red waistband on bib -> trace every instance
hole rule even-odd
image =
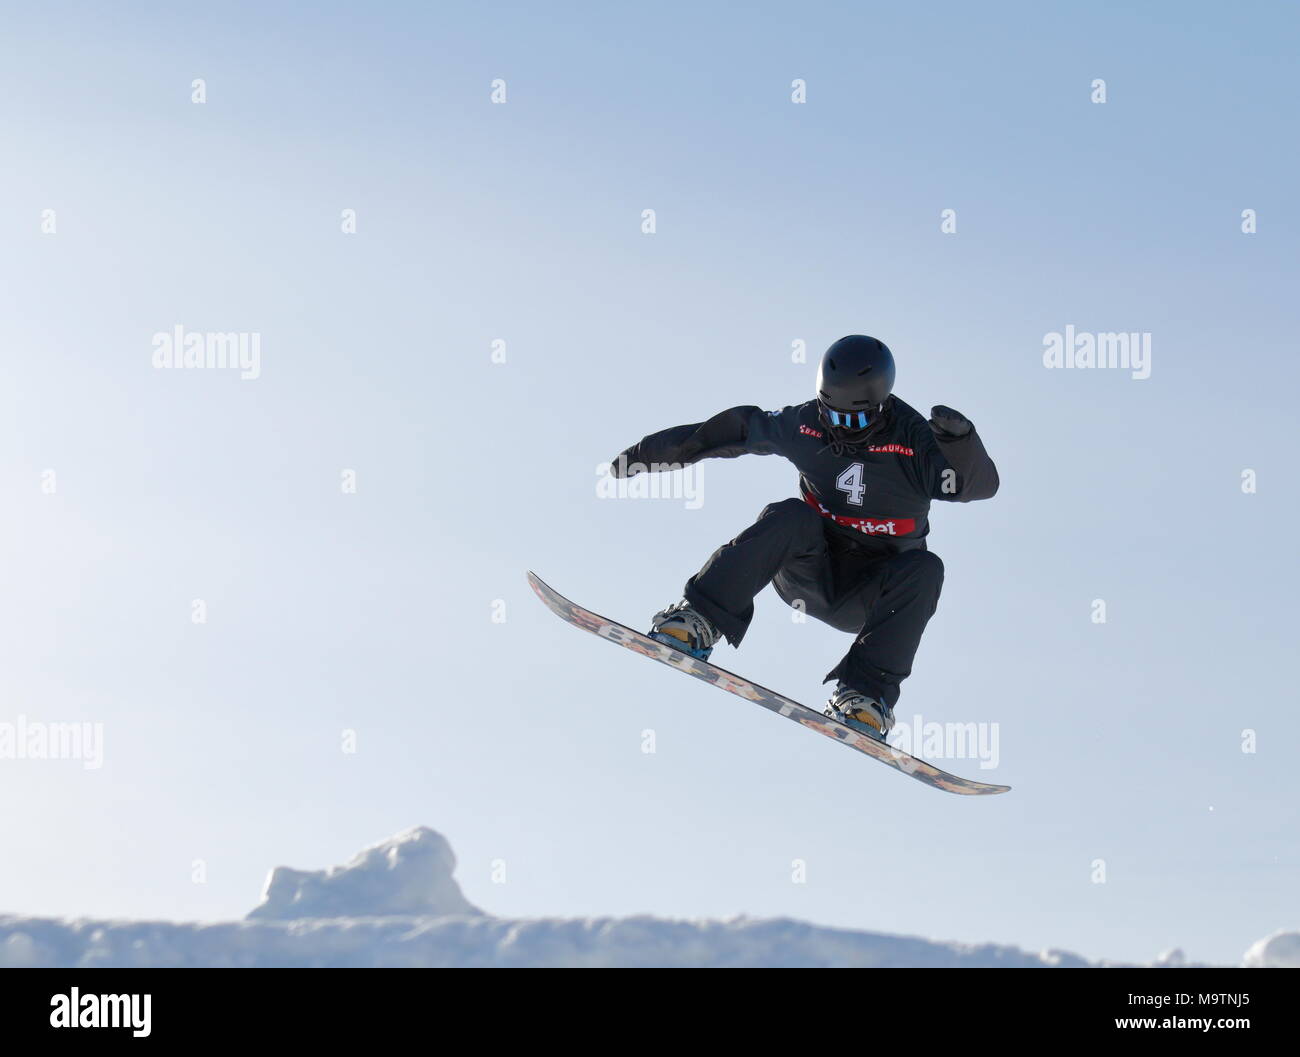
[[[833,514],[819,501],[808,492],[804,492],[803,497],[805,502],[822,516],[841,526],[870,535],[905,536],[914,532],[916,528],[916,520],[909,518],[857,518]]]

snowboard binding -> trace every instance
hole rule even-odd
[[[878,698],[857,691],[841,682],[837,686],[823,714],[882,743],[886,743],[886,737],[894,724],[893,710],[890,706]]]
[[[708,660],[714,646],[720,637],[718,629],[705,617],[684,600],[655,614],[648,637],[701,660]]]

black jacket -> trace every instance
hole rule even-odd
[[[1000,486],[997,471],[973,426],[959,414],[938,406],[930,423],[902,400],[890,396],[878,428],[859,448],[837,455],[820,419],[816,400],[770,412],[754,406],[740,406],[721,412],[705,422],[680,426],[649,435],[622,453],[613,465],[616,476],[692,463],[707,458],[733,458],[743,454],[780,454],[797,467],[802,497],[827,520],[829,536],[877,551],[897,551],[922,547],[929,530],[928,511],[932,500],[964,502],[992,497]],[[949,430],[971,428],[957,437]]]

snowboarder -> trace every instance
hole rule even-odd
[[[620,454],[611,465],[615,477],[672,469],[707,458],[733,458],[743,454],[781,454],[798,468],[801,496],[767,505],[755,523],[717,550],[685,586],[683,600],[654,615],[649,637],[706,660],[720,637],[738,648],[753,616],[753,598],[770,582],[784,602],[856,638],[845,657],[824,679],[837,681],[825,714],[882,742],[893,725],[893,709],[941,590],[944,564],[926,545],[930,500],[965,502],[993,497],[1000,485],[997,472],[970,420],[950,407],[934,406],[929,420],[892,394],[896,368],[890,349],[876,338],[852,334],[833,343],[821,359],[815,400],[770,412],[755,406],[735,406],[706,421],[652,433]]]

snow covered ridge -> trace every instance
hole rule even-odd
[[[1279,931],[1255,943],[1246,953],[1243,959],[1243,965],[1250,968],[1293,968],[1300,967],[1300,931]]]
[[[421,826],[364,850],[345,865],[316,872],[277,867],[269,876],[263,901],[244,921],[214,924],[43,919],[0,915],[0,966],[91,967],[304,967],[673,966],[1086,967],[1092,963],[1066,952],[1031,953],[1005,946],[956,944],[813,925],[788,919],[672,920],[651,917],[511,920],[492,917],[467,902],[453,876],[455,857],[445,838]],[[1244,958],[1249,966],[1300,966],[1300,932],[1279,932],[1253,945]],[[1159,964],[1181,964],[1175,954]]]

